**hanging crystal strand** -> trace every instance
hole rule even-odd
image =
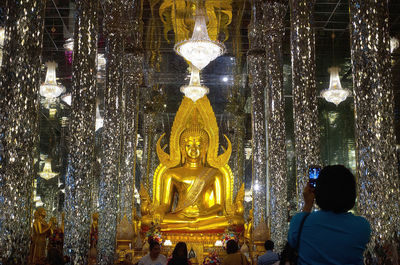
[[[136,157],[138,126],[138,120],[139,104],[138,100],[139,96],[139,88],[143,79],[143,73],[142,69],[143,61],[143,53],[139,50],[125,55],[124,64],[124,78],[123,93],[125,122],[123,128],[123,132],[121,164],[120,187],[120,210],[121,208],[119,219],[121,220],[125,214],[131,223],[135,211],[134,204],[135,174],[137,157]]]
[[[106,24],[107,48],[106,84],[104,96],[105,106],[103,137],[103,147],[102,170],[100,177],[99,202],[99,232],[97,252],[97,260],[98,264],[110,264],[114,262],[114,257],[116,241],[116,237],[118,198],[118,183],[120,167],[121,129],[123,125],[121,117],[122,113],[122,100],[123,72],[124,46],[124,42],[121,30],[118,26],[123,24],[119,17],[122,5],[121,1],[114,1],[111,3],[106,2],[104,5],[106,12],[105,16]]]
[[[369,220],[372,230],[370,249],[375,255],[383,245],[389,246],[394,243],[394,236],[398,233],[400,224],[399,215],[399,182],[397,164],[395,152],[394,116],[394,97],[391,76],[390,42],[388,21],[389,21],[388,5],[387,1],[372,1],[350,0],[351,43],[355,113],[356,133],[358,190],[359,196],[357,207],[359,212]]]
[[[297,187],[298,207],[299,211],[303,205],[303,198],[302,193],[304,188],[308,181],[307,174],[307,170],[310,165],[318,165],[320,162],[320,136],[318,124],[318,119],[315,74],[315,38],[312,26],[313,16],[312,16],[315,0],[291,0],[291,46],[292,68],[292,83],[294,123]]]
[[[5,36],[2,65],[0,72],[0,212],[0,260],[14,262],[13,264],[26,264],[28,259],[30,242],[31,202],[35,172],[34,161],[35,149],[38,142],[38,95],[41,73],[40,74],[43,32],[45,1],[23,0],[21,1],[7,1],[6,9]]]
[[[94,145],[96,94],[96,64],[97,42],[97,19],[98,1],[94,0],[77,0],[76,5],[77,15],[75,27],[74,45],[73,80],[72,99],[70,125],[70,147],[68,171],[66,178],[66,191],[65,206],[66,212],[65,229],[64,250],[74,264],[87,264],[89,245],[90,221],[90,210],[91,206],[90,197],[91,184],[94,159]]]
[[[124,78],[122,94],[123,116],[124,122],[122,128],[122,140],[121,151],[120,168],[119,213],[118,221],[122,219],[125,215],[131,223],[136,211],[134,203],[134,199],[137,156],[136,155],[137,145],[139,102],[139,89],[143,81],[143,62],[144,54],[142,48],[142,22],[140,16],[140,3],[136,2],[133,4],[131,0],[123,0],[123,5],[126,12],[126,21],[128,21],[128,26],[125,31],[126,41],[125,45],[123,70],[124,74]]]
[[[143,134],[144,142],[142,163],[141,170],[141,180],[143,181],[143,185],[147,190],[151,198],[152,197],[153,185],[153,178],[154,172],[156,168],[159,163],[156,154],[156,148],[155,150],[156,143],[159,138],[161,134],[161,130],[159,130],[160,122],[160,117],[159,113],[165,110],[165,103],[166,97],[162,86],[154,85],[150,88],[148,88],[143,97],[144,101],[143,107],[144,111],[143,116]],[[153,79],[150,76],[149,80]]]
[[[149,179],[151,155],[151,148],[152,138],[154,137],[153,130],[154,130],[155,116],[156,116],[154,112],[146,112],[146,110],[143,114],[143,152],[141,170],[141,181],[146,189],[149,193],[150,197],[152,197],[152,187]]]
[[[150,153],[149,172],[149,177],[148,175],[150,189],[149,194],[152,199],[153,193],[153,179],[154,173],[156,169],[159,164],[158,156],[157,155],[156,148],[157,140],[160,138],[161,134],[161,116],[159,113],[155,113],[154,117],[155,119],[152,129],[153,133],[151,139]]]
[[[253,161],[253,174],[252,179],[254,224],[255,228],[261,222],[266,220],[266,178],[267,174],[266,145],[265,107],[265,51],[263,43],[264,25],[262,10],[262,0],[254,0],[252,4],[252,20],[249,29],[249,34],[250,49],[247,55],[249,82],[249,86],[251,91],[252,117],[252,139]]]
[[[284,20],[287,9],[287,5],[288,1],[276,1],[266,2],[264,8],[266,19],[269,23],[269,27],[266,33],[265,43],[266,47],[266,80],[267,100],[268,148],[269,195],[269,211],[271,234],[271,238],[275,243],[276,249],[281,250],[284,246],[286,240],[287,230],[287,201],[286,146],[285,117],[285,104],[283,84],[283,71],[282,42],[285,28],[284,25]]]
[[[235,77],[235,85],[232,92],[228,95],[228,102],[226,106],[226,109],[232,116],[230,128],[229,131],[234,130],[231,136],[232,146],[232,151],[231,158],[229,162],[235,177],[234,187],[233,192],[235,197],[239,190],[244,180],[244,149],[245,127],[245,114],[244,110],[245,106],[245,97],[241,95],[239,87],[240,79],[238,73]]]

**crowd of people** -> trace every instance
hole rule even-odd
[[[353,174],[346,167],[339,165],[326,167],[322,169],[315,186],[307,185],[303,191],[304,201],[303,211],[292,218],[288,234],[286,247],[280,255],[274,252],[274,242],[268,239],[265,243],[265,254],[258,257],[257,265],[289,265],[296,264],[301,265],[310,264],[315,265],[364,264],[363,255],[370,238],[371,230],[370,225],[364,217],[354,215],[349,211],[355,206],[356,196],[356,182]],[[191,264],[188,258],[186,244],[180,241],[174,249],[171,259],[167,260],[160,252],[160,245],[153,241],[150,245],[150,253],[139,261],[139,265],[184,265]],[[227,254],[222,261],[222,265],[246,265],[250,264],[246,256],[240,252],[237,242],[233,240],[229,240],[226,245]],[[312,211],[314,207],[314,200],[319,209],[318,211]]]
[[[289,265],[296,264],[301,265],[310,264],[315,265],[364,264],[364,252],[370,239],[371,230],[370,225],[364,217],[354,215],[349,211],[355,206],[356,196],[356,181],[354,176],[346,167],[339,165],[327,166],[322,169],[315,185],[307,185],[303,191],[304,205],[302,212],[295,215],[291,220],[287,238],[287,243],[283,251],[279,254],[274,252],[274,242],[268,239],[265,243],[265,254],[258,257],[256,261],[258,265]],[[187,245],[183,242],[177,243],[170,258],[165,257],[161,252],[161,244],[152,240],[149,244],[149,253],[139,260],[138,265],[191,265],[188,255]],[[238,244],[235,240],[229,240],[226,244],[227,255],[222,259],[222,265],[247,265],[252,264],[247,256],[241,253]],[[56,251],[59,244],[55,244],[48,253],[50,259],[48,264],[63,264],[60,251]],[[39,211],[34,227],[39,235],[44,235],[47,231],[47,226],[40,227],[40,222],[45,214],[43,211]],[[132,265],[131,261],[125,261],[120,264]],[[38,236],[37,245],[42,242]],[[314,203],[318,206],[319,210],[315,210]]]

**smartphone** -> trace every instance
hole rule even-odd
[[[318,179],[321,169],[321,167],[319,166],[310,166],[309,169],[309,182],[311,186],[315,188],[316,186],[316,180]]]

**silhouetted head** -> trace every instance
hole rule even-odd
[[[227,241],[226,248],[227,254],[231,254],[236,253],[239,249],[237,242],[235,240],[231,239],[232,240]]]
[[[172,256],[174,258],[187,258],[187,247],[186,243],[182,242],[178,242],[173,251]]]
[[[161,248],[159,243],[157,241],[153,240],[151,240],[149,244],[150,256],[154,259],[156,259],[160,253],[161,252]]]
[[[347,168],[342,165],[335,165],[331,166],[327,166],[322,169],[320,174],[316,182],[315,195],[316,200],[316,204],[323,210],[328,211],[332,211],[336,213],[344,213],[348,211],[353,208],[355,204],[356,194],[356,182],[354,177],[352,173]]]
[[[264,245],[266,250],[273,250],[274,248],[274,242],[270,240],[266,240]]]

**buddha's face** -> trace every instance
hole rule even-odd
[[[201,137],[199,136],[190,136],[185,139],[185,150],[188,157],[192,159],[197,159],[200,157],[201,153],[202,144]]]
[[[41,219],[44,219],[46,216],[46,212],[43,208],[39,208],[38,211],[39,214],[38,214]]]

